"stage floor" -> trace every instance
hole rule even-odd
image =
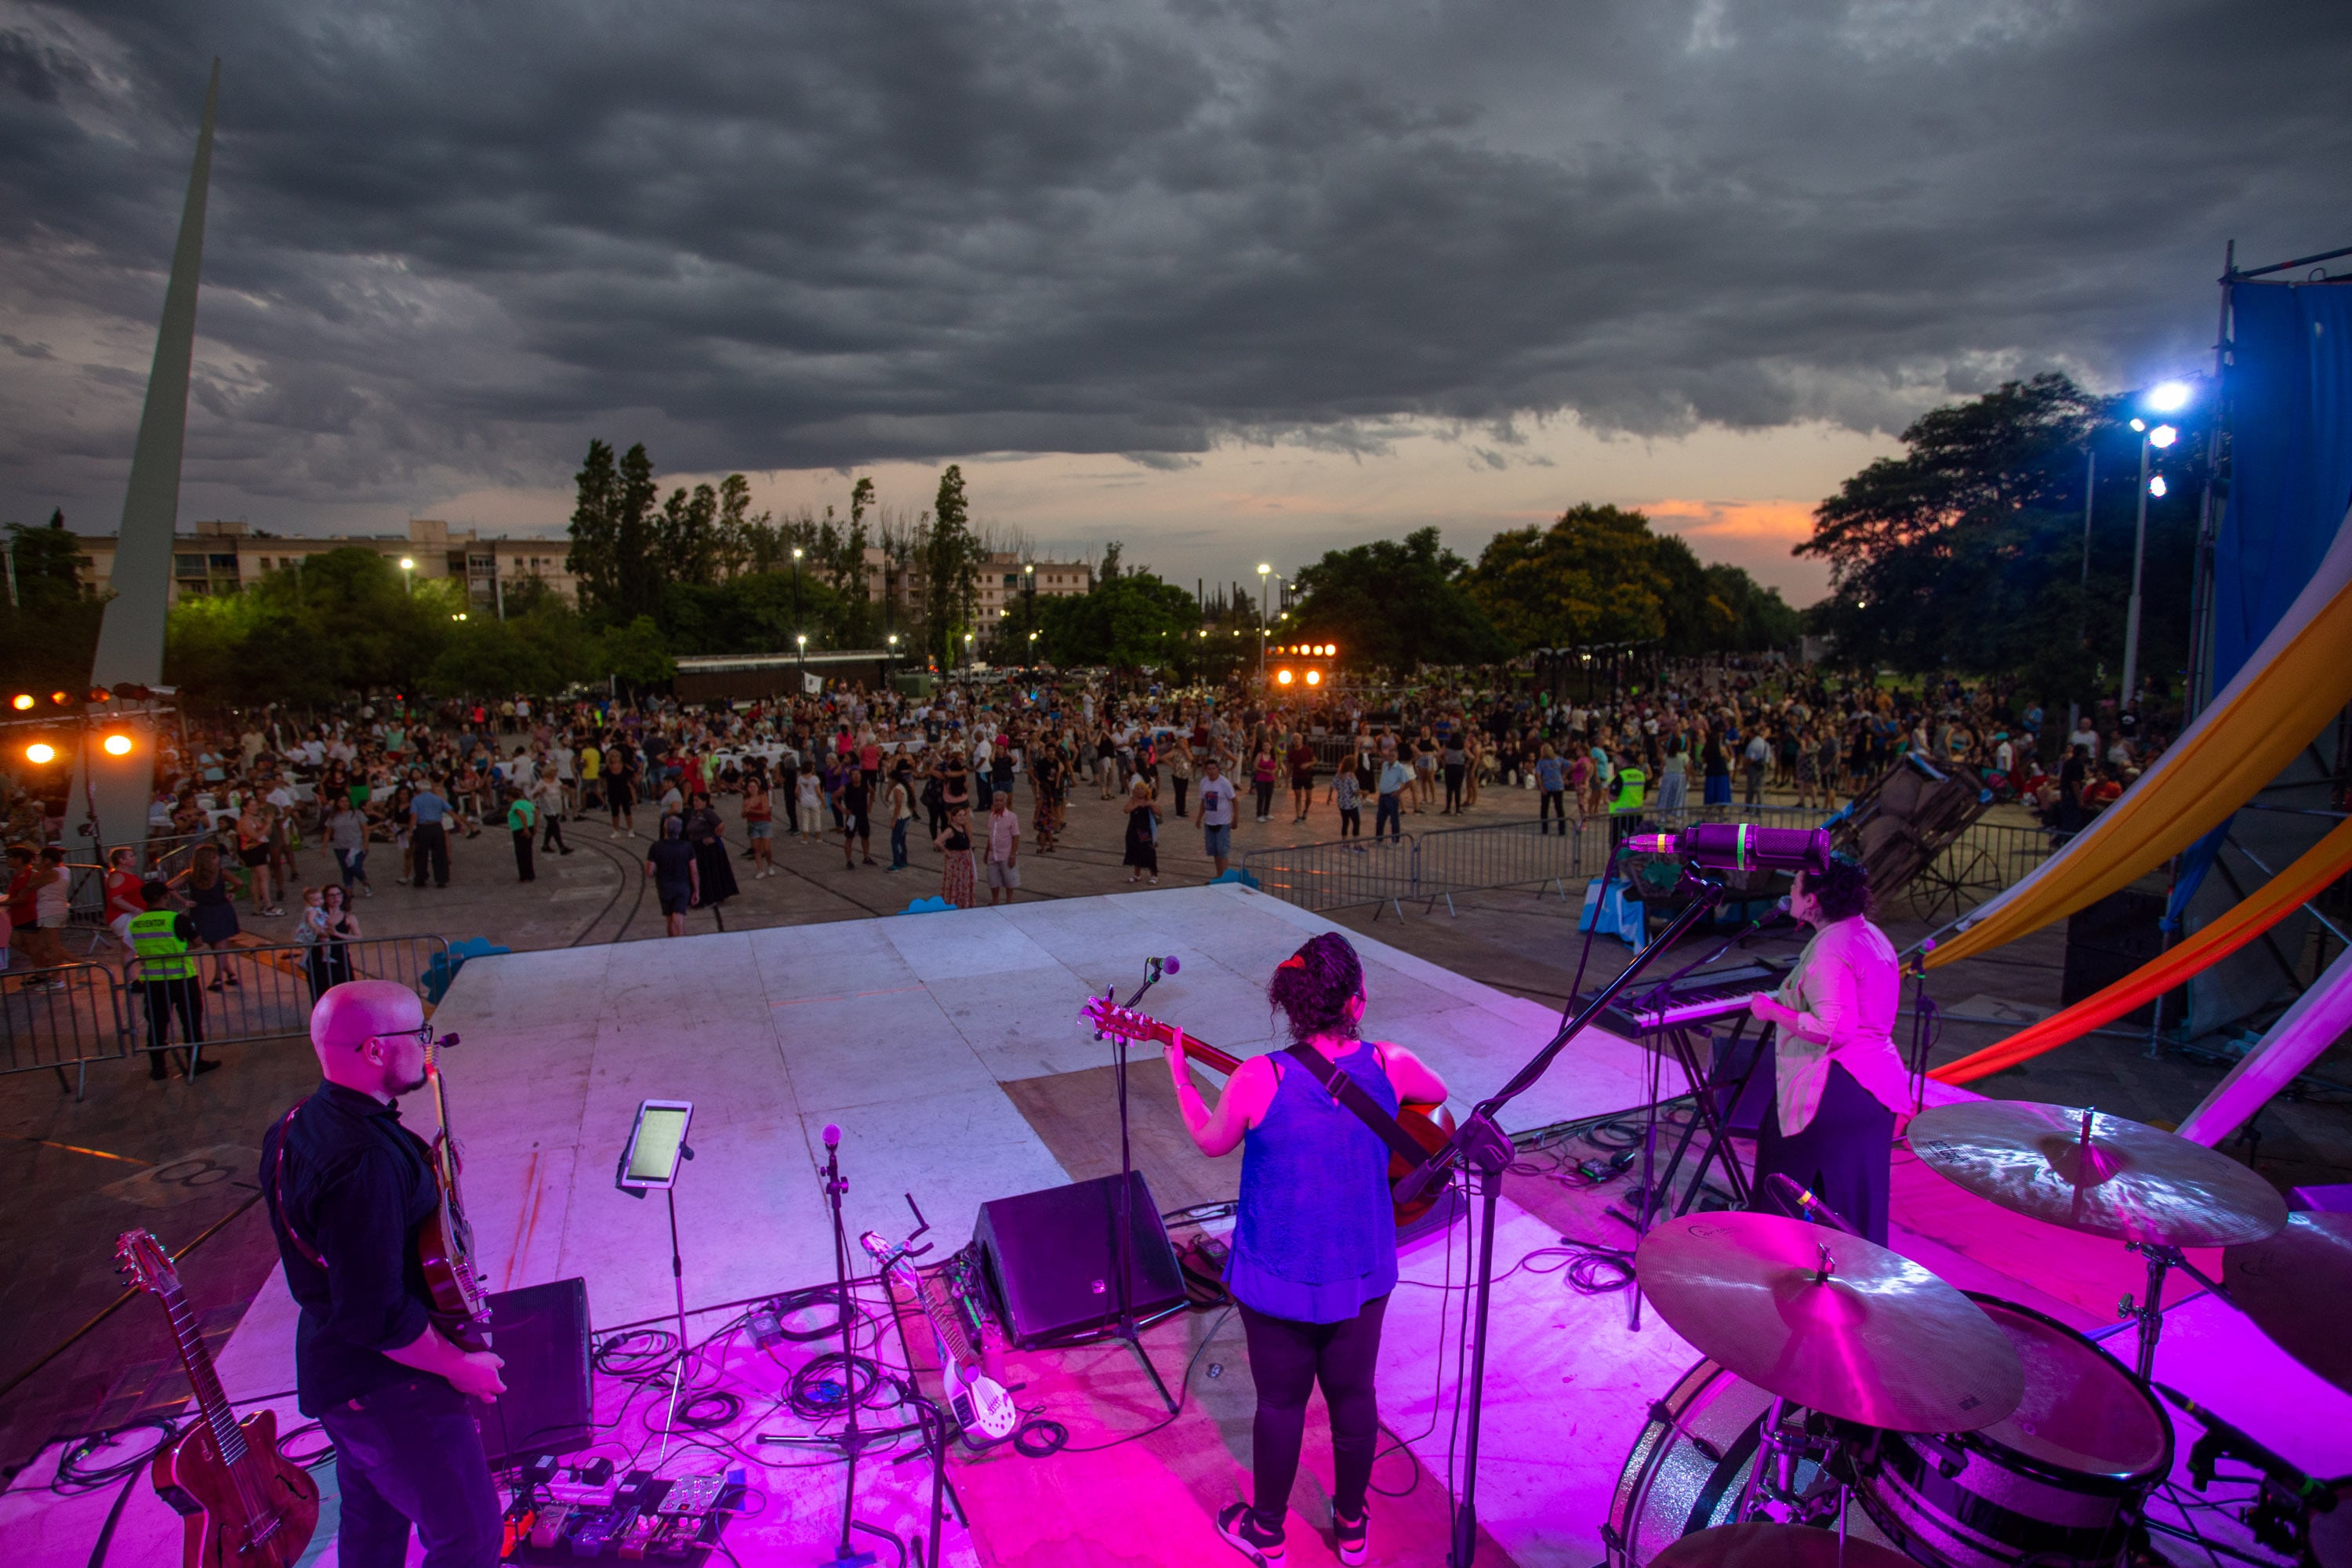
[[[1220,886],[501,956],[468,963],[436,1016],[464,1038],[446,1065],[478,1248],[494,1289],[582,1276],[598,1331],[671,1314],[667,1206],[614,1191],[613,1169],[641,1099],[692,1099],[694,1151],[676,1194],[694,1339],[718,1332],[747,1300],[831,1280],[835,1263],[817,1178],[824,1124],[840,1125],[849,1228],[903,1235],[911,1192],[947,1252],[968,1240],[980,1203],[1115,1170],[1117,1126],[1105,1046],[1077,1018],[1087,995],[1134,987],[1150,955],[1182,960],[1142,1005],[1244,1057],[1276,1043],[1262,988],[1274,965],[1329,922],[1242,888]],[[1244,1484],[1251,1397],[1237,1321],[1186,1314],[1152,1331],[1146,1343],[1186,1410],[1165,1427],[1131,1355],[1117,1345],[1016,1359],[1024,1405],[1071,1427],[1070,1451],[1037,1461],[1002,1451],[950,1466],[971,1528],[949,1521],[945,1561],[976,1564],[1192,1564],[1225,1560],[1209,1520]],[[1599,1195],[1516,1177],[1502,1214],[1479,1513],[1496,1563],[1579,1568],[1599,1561],[1609,1491],[1649,1405],[1698,1357],[1650,1310],[1630,1330],[1623,1295],[1578,1296],[1538,1256],[1567,1235],[1624,1240]],[[1383,1455],[1376,1562],[1440,1562],[1465,1249],[1459,1227],[1410,1248],[1383,1344],[1382,1415],[1412,1452]],[[2104,1321],[2133,1269],[2119,1247],[2011,1221],[1908,1166],[1897,1175],[1898,1246],[1957,1284],[2022,1300],[2087,1330]],[[1556,1028],[1556,1014],[1358,936],[1369,976],[1367,1033],[1408,1043],[1447,1078],[1459,1109],[1504,1081]],[[2352,1471],[2352,1402],[2301,1373],[2233,1315],[2209,1301],[2181,1308],[2158,1376],[2200,1394],[2317,1471]],[[791,1369],[823,1345],[758,1354],[736,1333],[703,1347],[696,1376],[740,1391],[748,1413],[724,1433],[740,1447],[672,1449],[665,1475],[806,1457],[751,1447],[754,1433],[809,1429],[773,1405]],[[817,1563],[832,1555],[839,1469],[755,1469],[761,1505],[727,1535],[743,1563]],[[1633,1044],[1592,1032],[1506,1116],[1511,1131],[1603,1115],[1643,1101],[1649,1057]],[[1181,1135],[1154,1050],[1137,1066],[1136,1156],[1163,1209],[1231,1194],[1240,1161],[1203,1162]],[[22,1568],[85,1563],[111,1492],[63,1500],[42,1489],[54,1461],[45,1456],[0,1500],[0,1530]],[[291,1385],[293,1306],[274,1275],[221,1354],[224,1385],[293,1421]],[[861,1470],[858,1517],[904,1537],[920,1528],[929,1506],[927,1467],[884,1461]],[[141,1564],[173,1560],[177,1523],[142,1482],[132,1489],[109,1560]],[[1312,1445],[1294,1503],[1292,1561],[1326,1562],[1328,1454]],[[600,1379],[600,1415],[615,1425],[607,1453],[654,1452],[644,1422],[659,1404]],[[2292,1433],[2265,1425],[2266,1412],[2296,1412]],[[897,1333],[866,1339],[895,1363]],[[334,1561],[324,1527],[313,1560]]]

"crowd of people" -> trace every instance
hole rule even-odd
[[[452,838],[504,830],[520,882],[536,880],[539,858],[572,854],[566,827],[633,842],[671,934],[684,934],[688,911],[720,908],[750,879],[776,875],[779,841],[837,844],[846,869],[908,873],[917,837],[938,851],[937,897],[954,908],[1015,898],[1022,854],[1055,856],[1066,843],[1074,798],[1115,802],[1127,885],[1158,884],[1173,825],[1198,833],[1202,868],[1226,875],[1240,812],[1268,825],[1286,801],[1293,837],[1362,838],[1397,840],[1406,816],[1460,816],[1507,791],[1506,816],[1533,816],[1546,833],[1614,812],[1768,802],[1831,812],[1904,753],[1969,766],[2059,834],[2076,830],[2117,795],[2161,743],[2125,714],[2085,715],[2070,731],[2036,704],[1952,680],[1901,691],[1775,660],[1658,667],[1614,695],[1544,691],[1473,676],[1402,689],[1339,686],[1309,703],[1268,701],[1250,686],[1183,689],[1083,677],[948,680],[925,695],[841,688],[804,698],[696,708],[664,700],[356,705],[350,712],[306,719],[273,710],[165,737],[145,853],[123,850],[104,871],[105,920],[126,953],[155,880],[209,963],[209,991],[238,983],[221,954],[253,924],[265,940],[316,947],[316,979],[334,975],[338,945],[361,937],[358,908],[388,873],[428,890],[450,885]],[[55,968],[77,879],[65,847],[64,803],[10,781],[6,921],[30,966]],[[297,857],[322,847],[332,868],[306,888]]]

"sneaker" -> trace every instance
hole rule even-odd
[[[1369,1508],[1352,1522],[1333,1512],[1334,1542],[1336,1553],[1342,1563],[1355,1565],[1366,1563],[1368,1556]]]
[[[217,1058],[199,1058],[194,1065],[194,1073],[198,1076],[215,1070],[223,1064]]]
[[[1285,1538],[1279,1531],[1268,1531],[1260,1525],[1248,1503],[1235,1502],[1222,1510],[1216,1519],[1221,1536],[1259,1568],[1279,1568],[1286,1563]]]

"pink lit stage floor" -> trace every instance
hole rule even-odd
[[[481,1257],[497,1289],[583,1276],[597,1329],[664,1319],[672,1310],[666,1209],[615,1192],[613,1168],[640,1099],[693,1099],[695,1152],[677,1194],[698,1382],[724,1379],[747,1405],[719,1435],[740,1448],[671,1446],[663,1474],[748,1467],[761,1501],[727,1536],[743,1563],[813,1563],[830,1557],[841,1485],[838,1468],[782,1468],[812,1456],[753,1447],[755,1433],[810,1429],[774,1405],[786,1377],[822,1344],[759,1352],[726,1327],[745,1300],[832,1279],[834,1260],[817,1181],[823,1125],[840,1124],[849,1229],[902,1235],[911,1192],[950,1251],[968,1238],[980,1203],[1072,1179],[1000,1085],[1103,1066],[1108,1052],[1076,1018],[1087,995],[1132,988],[1150,954],[1182,960],[1145,1005],[1244,1056],[1273,1045],[1264,977],[1325,921],[1230,885],[508,956],[468,963],[436,1018],[465,1037],[446,1067]],[[1479,1514],[1496,1548],[1522,1568],[1595,1563],[1612,1487],[1647,1409],[1698,1356],[1652,1312],[1629,1331],[1622,1296],[1579,1297],[1556,1274],[1519,1268],[1496,1287]],[[1163,1325],[1150,1342],[1171,1386],[1189,1369],[1187,1417],[1213,1424],[1210,1459],[1176,1477],[1139,1442],[1098,1455],[980,1463],[1072,1467],[1080,1503],[1122,1512],[1132,1537],[1115,1554],[1039,1532],[947,1524],[945,1561],[960,1563],[1196,1563],[1223,1560],[1207,1521],[1246,1471],[1247,1394],[1238,1326],[1202,1315]],[[2120,1247],[2013,1219],[1951,1189],[1898,1155],[1897,1246],[1956,1284],[2021,1301],[2088,1331],[2110,1321],[2116,1293],[2137,1283]],[[2352,1402],[2304,1373],[2219,1302],[2199,1299],[2173,1311],[2158,1373],[2320,1474],[2352,1470]],[[1366,1031],[1410,1043],[1445,1075],[1461,1109],[1504,1080],[1557,1026],[1552,1013],[1360,937],[1371,1001]],[[1383,1415],[1441,1486],[1446,1468],[1464,1251],[1459,1232],[1411,1248],[1383,1345]],[[1647,1057],[1630,1043],[1595,1033],[1580,1040],[1505,1119],[1513,1131],[1606,1114],[1643,1101]],[[112,1496],[55,1497],[46,1455],[0,1500],[0,1532],[17,1568],[85,1563]],[[273,1276],[228,1343],[220,1369],[231,1396],[273,1406],[292,1425],[291,1376],[292,1303]],[[1069,1416],[1075,1447],[1149,1426],[1157,1415],[1122,1350],[1069,1353],[1073,1369],[1114,1387]],[[905,1538],[928,1518],[928,1468],[892,1454],[861,1468],[857,1517]],[[176,1561],[176,1521],[142,1482],[130,1495],[109,1561],[141,1565]],[[658,1395],[599,1380],[600,1418],[614,1424],[599,1451],[651,1460]],[[1558,1242],[1567,1220],[1507,1201],[1497,1234],[1499,1268]],[[1319,1525],[1312,1475],[1303,1477],[1295,1518]],[[1295,1527],[1294,1561],[1327,1561]],[[898,1361],[896,1332],[879,1338],[882,1359]],[[334,1562],[325,1525],[312,1560]]]

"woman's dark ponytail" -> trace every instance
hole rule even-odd
[[[1285,1016],[1294,1041],[1303,1043],[1318,1034],[1352,1037],[1356,1026],[1349,1016],[1350,1002],[1363,994],[1363,971],[1360,958],[1347,938],[1337,932],[1323,932],[1312,938],[1276,969],[1266,989],[1269,1005]]]

